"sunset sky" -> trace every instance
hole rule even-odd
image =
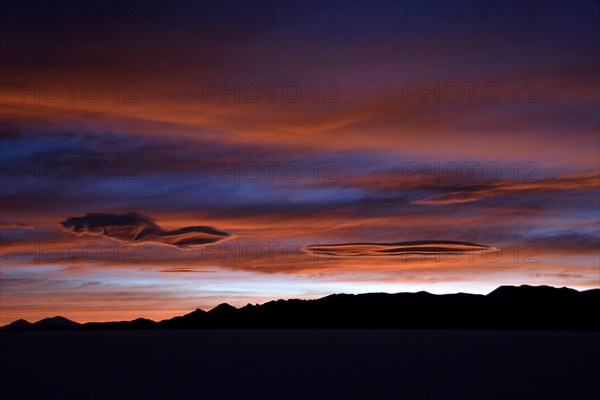
[[[0,276],[0,323],[59,315],[81,322],[146,318],[158,320],[225,302],[238,306],[281,298],[317,298],[333,293],[396,292],[487,293],[500,285],[554,285],[583,289],[600,287],[600,60],[599,3],[595,1],[484,2],[471,1],[302,1],[262,1],[88,2],[24,2],[1,5],[0,105],[1,109]]]

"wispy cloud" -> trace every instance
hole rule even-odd
[[[587,190],[597,190],[600,186],[600,174],[596,173],[581,173],[536,181],[519,183],[505,181],[487,185],[456,187],[446,190],[446,192],[413,201],[414,204],[442,205],[450,204],[474,202],[504,195],[521,195],[532,194],[538,192]]]
[[[31,226],[26,224],[18,223],[0,223],[0,229],[25,229],[30,230],[28,229],[33,229],[35,228]]]

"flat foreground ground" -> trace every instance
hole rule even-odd
[[[116,331],[0,332],[1,378],[0,392],[4,399],[301,399],[511,399],[580,399],[593,398],[600,393],[600,332],[586,332],[417,330],[192,330],[188,331]]]

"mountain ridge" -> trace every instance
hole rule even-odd
[[[27,330],[64,329],[83,330],[106,329],[187,329],[230,328],[400,328],[405,329],[420,328],[443,329],[533,329],[600,330],[600,320],[592,318],[600,307],[600,289],[578,290],[562,287],[520,285],[522,286],[501,286],[486,295],[463,293],[437,295],[422,291],[413,293],[394,293],[334,294],[313,300],[291,299],[279,299],[256,305],[248,304],[240,309],[223,302],[207,312],[199,308],[190,313],[159,321],[140,318],[129,321],[91,322],[79,324],[62,317],[46,318],[32,324],[24,320],[18,320],[0,328],[4,330]]]

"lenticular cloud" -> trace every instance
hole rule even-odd
[[[211,227],[203,226],[191,226],[173,230],[164,230],[151,218],[134,212],[123,214],[91,213],[81,217],[71,217],[60,223],[65,227],[77,235],[97,235],[129,244],[148,243],[157,243],[174,246],[184,250],[218,242],[229,237],[229,233],[219,231]]]
[[[493,247],[466,242],[448,241],[413,241],[411,242],[381,243],[353,243],[333,244],[313,245],[305,247],[303,250],[317,254],[338,257],[388,257],[418,255],[433,255],[475,253],[493,250]]]

